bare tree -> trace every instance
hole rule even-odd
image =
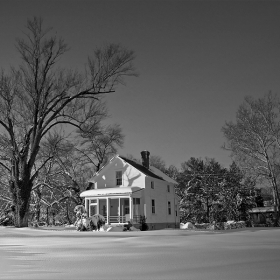
[[[27,21],[27,31],[24,39],[17,40],[17,48],[21,56],[22,64],[16,68],[12,68],[9,74],[2,72],[0,78],[0,165],[8,171],[10,175],[9,187],[15,207],[15,226],[20,227],[27,226],[30,196],[35,179],[42,168],[51,158],[46,159],[35,171],[34,166],[40,149],[40,145],[49,131],[58,125],[62,124],[82,129],[87,128],[92,118],[96,118],[95,107],[100,95],[107,93],[114,92],[116,85],[123,82],[123,78],[127,76],[135,76],[135,71],[132,63],[134,59],[134,53],[114,44],[109,45],[102,49],[96,49],[93,57],[88,57],[87,70],[84,74],[60,69],[57,65],[58,61],[68,48],[63,39],[51,34],[51,28],[44,29],[42,19],[36,17]]]
[[[171,178],[176,181],[179,173],[179,171],[177,167],[173,165],[171,165],[166,169],[165,174],[167,175]]]
[[[268,181],[271,185],[273,191],[275,211],[275,224],[277,224],[279,219],[279,197],[278,184],[280,172],[280,106],[278,96],[270,93],[262,98],[256,99],[249,97],[245,98],[245,102],[239,108],[236,117],[236,123],[230,122],[226,123],[222,130],[227,140],[227,144],[224,148],[231,150],[234,158],[244,170],[259,179]]]
[[[156,155],[151,155],[150,160],[150,165],[155,167],[160,170],[164,173],[166,172],[166,164],[165,162],[160,156]]]
[[[9,186],[9,174],[7,170],[7,169],[0,165],[0,215],[1,217],[1,213],[4,213],[6,209],[10,207],[12,204],[11,194],[10,194],[8,186]]]
[[[31,216],[30,220],[37,222],[42,219],[49,221],[45,214],[59,209],[60,219],[70,222],[70,218],[75,206],[82,203],[79,195],[81,191],[85,190],[88,186],[87,180],[91,177],[99,166],[112,154],[116,153],[116,144],[121,143],[123,137],[119,126],[114,126],[104,127],[99,123],[96,122],[94,131],[92,128],[88,131],[84,130],[79,132],[76,139],[70,138],[61,134],[53,133],[48,135],[47,140],[42,143],[35,165],[40,164],[40,161],[44,160],[49,157],[51,158],[41,171],[35,182],[35,184],[32,189],[32,194],[30,208]],[[81,149],[81,141],[83,145]],[[80,137],[82,134],[83,138]]]
[[[80,132],[80,136],[82,137],[81,146],[76,148],[82,156],[84,162],[92,165],[95,167],[95,171],[98,171],[111,157],[117,153],[117,149],[123,147],[124,136],[119,125],[115,124],[116,125],[111,125],[102,127],[98,130],[93,130],[91,129],[85,132],[83,131]]]
[[[168,175],[167,173],[166,164],[165,162],[160,156],[156,155],[151,155],[149,159],[150,165],[154,167],[155,167]],[[137,163],[142,165],[142,160],[138,158],[135,158],[132,154],[128,154],[127,153],[126,158],[135,161]]]

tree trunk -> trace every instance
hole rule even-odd
[[[72,224],[72,222],[70,218],[69,211],[69,203],[70,202],[66,201],[66,214],[67,220],[69,224]]]
[[[35,219],[38,223],[40,221],[41,209],[41,193],[39,189],[37,189],[36,192],[38,198],[36,202],[36,206],[35,210],[36,212]]]
[[[206,201],[206,211],[207,221],[205,221],[209,223],[210,221],[210,211],[209,200],[207,196]]]
[[[279,192],[278,191],[276,179],[273,174],[271,179],[271,183],[273,192],[274,208],[274,225],[275,227],[279,226],[279,211],[280,213],[279,204],[280,200],[279,196]]]
[[[278,227],[280,222],[279,219],[280,215],[279,211],[280,213],[279,204],[279,196],[277,188],[276,187],[276,191],[275,189],[273,190],[274,196],[274,226],[277,227]]]
[[[46,221],[48,227],[49,225],[49,206],[47,206],[46,211]]]
[[[12,194],[13,203],[15,207],[14,216],[14,225],[17,227],[28,227],[29,207],[30,198],[31,194],[32,184],[29,180],[22,181],[24,180],[20,180],[16,182],[10,182],[10,190]]]

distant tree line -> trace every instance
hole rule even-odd
[[[228,169],[223,167],[213,159],[208,159],[204,160],[195,158],[192,158],[181,165],[181,170],[176,177],[179,184],[177,187],[177,194],[180,199],[181,220],[184,222],[190,221],[194,223],[224,222],[230,220],[241,221],[250,221],[249,210],[257,206],[264,206],[259,196],[259,192],[255,187],[255,181],[250,178],[246,178],[234,161]]]

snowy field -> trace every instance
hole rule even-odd
[[[21,229],[0,227],[0,279],[74,279],[78,280],[87,279],[155,279],[213,280],[248,279],[280,279],[280,229],[257,228],[216,232],[190,231],[184,230],[166,230],[143,232],[77,232],[72,230],[56,231],[25,228]]]

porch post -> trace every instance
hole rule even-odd
[[[99,198],[97,198],[97,205],[96,214],[99,214]]]
[[[89,199],[85,198],[85,208],[87,216],[88,218],[89,214],[89,210],[88,207],[89,209],[88,204],[88,200]]]
[[[119,217],[118,218],[120,224],[122,222],[121,217],[121,207],[120,196],[118,200],[119,200],[118,214]]]
[[[130,220],[132,224],[133,222],[133,200],[132,196],[129,196],[129,206]]]
[[[110,224],[109,221],[109,199],[110,198],[106,197],[106,201],[107,213],[107,224],[109,225]]]
[[[146,202],[144,205],[144,215],[147,219],[146,206]]]

